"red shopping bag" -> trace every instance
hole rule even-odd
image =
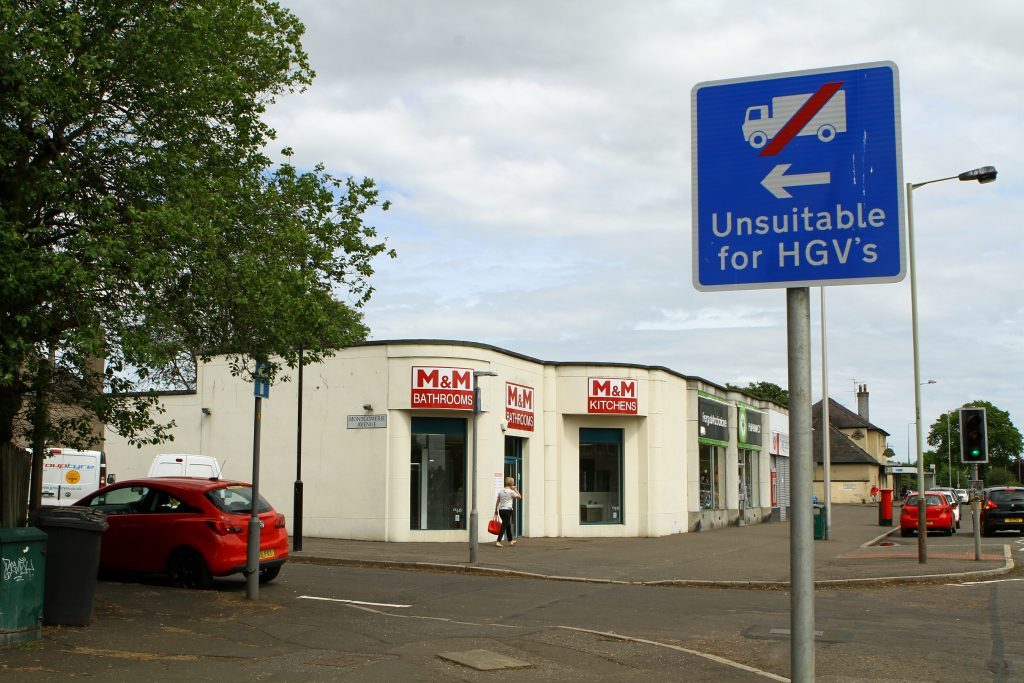
[[[498,519],[494,518],[488,522],[487,529],[490,534],[497,535],[501,532],[501,524]]]

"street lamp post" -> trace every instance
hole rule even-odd
[[[906,196],[908,239],[908,259],[910,278],[912,317],[912,332],[916,430],[917,438],[916,442],[919,492],[918,501],[918,541],[919,563],[927,563],[927,541],[926,506],[924,492],[924,465],[921,446],[921,406],[918,319],[914,233],[913,224],[913,190],[932,183],[955,179],[963,181],[977,181],[982,184],[994,181],[997,175],[996,169],[990,165],[961,173],[959,175],[935,179],[918,183],[906,183]]]
[[[952,410],[947,413],[947,462],[949,478],[949,486],[952,490],[953,486],[951,460],[951,421],[953,412]],[[958,473],[958,486],[959,484],[959,471]]]
[[[478,378],[482,376],[498,376],[494,371],[473,371],[473,412],[472,429],[473,433],[472,442],[472,460],[471,475],[472,491],[469,536],[469,563],[476,563],[478,555],[478,514],[477,503],[478,497],[477,493],[478,485],[478,464],[477,449],[478,437],[477,418],[481,411],[480,394],[478,382]]]

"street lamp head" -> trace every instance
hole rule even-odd
[[[997,176],[997,171],[995,167],[991,166],[985,166],[961,173],[957,176],[960,181],[968,181],[975,180],[982,184],[995,181]]]

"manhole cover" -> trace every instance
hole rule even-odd
[[[524,668],[532,666],[530,663],[487,650],[477,649],[468,651],[457,652],[439,653],[438,657],[455,663],[482,671],[505,669]]]

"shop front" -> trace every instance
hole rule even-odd
[[[510,476],[524,495],[513,515],[516,536],[582,537],[659,536],[734,523],[742,510],[746,519],[757,522],[773,494],[760,439],[767,407],[756,398],[657,366],[545,362],[491,346],[467,342],[415,340],[366,343],[343,350],[304,371],[301,473],[295,448],[297,382],[276,384],[262,406],[261,493],[292,521],[300,513],[305,536],[405,542],[467,542],[475,494],[481,540],[487,540],[486,523],[493,513],[496,493]],[[233,374],[226,358],[200,364],[196,392],[169,394],[161,398],[166,417],[176,421],[174,451],[217,456],[226,478],[251,480],[252,388]],[[111,468],[121,479],[145,475],[146,465],[167,446],[136,447],[108,431],[106,448]],[[293,509],[294,483],[301,477],[304,492],[302,510]],[[742,399],[742,420],[737,422],[737,403]]]

